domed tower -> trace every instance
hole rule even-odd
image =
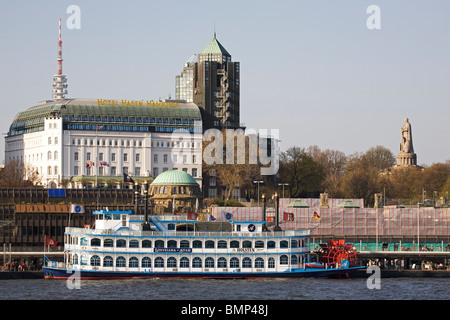
[[[164,172],[157,176],[150,186],[149,193],[154,202],[155,208],[155,213],[159,214],[168,213],[186,213],[191,211],[194,212],[200,208],[202,193],[199,185],[191,175],[184,171],[180,170],[170,170]]]

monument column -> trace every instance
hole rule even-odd
[[[412,139],[412,129],[408,119],[407,117],[401,129],[401,134],[400,151],[397,157],[397,166],[417,166],[417,156],[414,152],[413,144]]]

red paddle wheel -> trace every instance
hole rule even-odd
[[[349,262],[349,266],[353,266],[357,264],[357,255],[359,252],[353,249],[353,244],[351,243],[346,244],[344,240],[330,240],[325,244],[320,244],[320,249],[318,253],[319,262],[324,264],[333,265],[337,264],[342,265],[343,260],[347,260]]]

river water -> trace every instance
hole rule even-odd
[[[347,279],[322,279],[306,278],[304,279],[267,279],[233,280],[189,279],[141,279],[119,280],[84,280],[74,283],[63,280],[54,280],[36,279],[24,280],[20,279],[0,281],[0,300],[148,300],[215,300],[255,300],[264,301],[287,300],[425,300],[450,300],[450,278],[380,278],[380,288],[369,289],[367,278]]]

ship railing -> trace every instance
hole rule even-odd
[[[290,237],[303,236],[305,237],[310,235],[310,230],[292,230],[273,232],[243,232],[221,231],[171,231],[167,232],[155,231],[146,231],[121,229],[121,235],[128,236],[171,236],[184,237],[182,236],[191,237],[216,237],[220,236],[227,237],[245,237],[249,238],[258,237]],[[116,234],[117,230],[111,229],[90,229],[84,228],[68,227],[66,229],[66,233],[75,233],[89,235],[112,235]]]

